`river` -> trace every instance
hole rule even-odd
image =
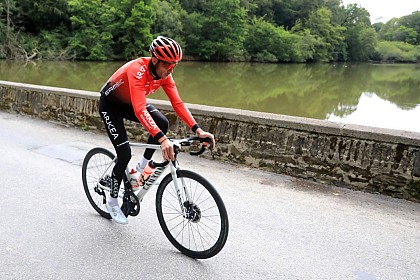
[[[182,99],[188,103],[234,108],[327,120],[336,122],[420,132],[420,65],[414,64],[274,64],[182,62],[175,69],[174,76]],[[94,91],[98,91],[107,79],[123,62],[63,62],[39,61],[32,62],[0,61],[0,80]],[[149,97],[159,99],[166,99],[165,93],[159,91]]]

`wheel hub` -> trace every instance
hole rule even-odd
[[[195,204],[191,204],[186,207],[186,218],[191,221],[191,222],[196,223],[200,221],[202,214],[201,216],[201,211],[199,207]]]

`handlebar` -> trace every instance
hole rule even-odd
[[[201,143],[209,143],[210,146],[209,147],[213,157],[214,159],[213,150],[213,145],[211,140],[209,137],[203,138],[201,138],[197,136],[194,136],[186,139],[188,144],[183,145],[185,146],[189,146],[191,145],[193,141],[198,141]],[[201,149],[197,151],[190,151],[190,155],[192,155],[196,156],[201,154],[206,150],[206,146],[202,145],[201,144]],[[181,146],[183,146],[182,144],[181,142]]]
[[[209,143],[209,148],[213,159],[215,159],[213,151],[213,144],[210,138],[209,137],[203,138],[196,136],[186,138],[182,139],[168,139],[174,143],[174,149],[175,157],[180,151],[180,147],[187,146],[191,146],[194,141],[198,141],[201,143]],[[152,168],[161,167],[167,166],[166,165],[170,162],[168,161],[158,162],[150,161],[149,164]],[[202,154],[206,150],[206,146],[202,145],[201,146],[200,150],[192,151],[190,151],[190,155],[197,156]]]

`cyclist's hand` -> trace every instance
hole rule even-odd
[[[162,155],[164,159],[170,161],[174,161],[174,153],[173,144],[170,140],[166,138],[166,140],[160,141],[159,142],[161,143]]]
[[[207,137],[211,139],[212,143],[208,143],[208,144],[212,144],[213,145],[213,149],[215,149],[215,142],[214,135],[201,129],[202,128],[198,128],[196,131],[197,136],[201,138],[207,138]],[[206,144],[206,142],[202,142],[205,144]],[[206,146],[208,146],[207,144]]]

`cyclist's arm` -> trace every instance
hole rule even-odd
[[[181,99],[178,92],[174,81],[173,80],[172,76],[169,76],[166,83],[162,87],[169,99],[177,115],[188,125],[190,129],[194,132],[201,138],[210,138],[212,141],[213,147],[215,147],[214,135],[201,129],[188,109],[184,103]]]
[[[149,113],[146,108],[146,91],[145,87],[147,76],[147,68],[144,64],[140,63],[136,63],[134,66],[127,70],[127,78],[129,82],[129,88],[130,92],[131,100],[136,116],[141,123],[153,137],[157,140],[164,136],[163,132],[159,128]]]
[[[197,123],[192,115],[181,99],[178,92],[177,88],[173,79],[170,75],[165,81],[165,82],[162,86],[163,89],[168,97],[175,112],[181,119],[185,124],[187,124],[192,131],[195,132],[199,127]]]

